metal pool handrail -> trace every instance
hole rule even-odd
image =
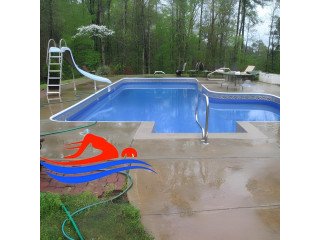
[[[205,128],[202,127],[198,119],[198,114],[199,100],[200,94],[198,94],[198,101],[196,107],[195,116],[197,124],[198,124],[202,131],[202,137],[201,141],[205,142],[204,143],[204,144],[208,144],[208,123],[210,110],[209,105],[209,98],[206,94],[202,93],[204,96],[206,100],[206,115]]]

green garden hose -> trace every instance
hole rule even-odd
[[[47,132],[40,133],[40,136],[43,136],[41,137],[51,135],[58,134],[66,132],[74,131],[75,130],[84,128],[93,126],[94,125],[98,122],[96,120],[95,122],[85,125],[83,125],[67,129],[55,131]]]
[[[70,214],[70,213],[67,209],[65,205],[62,203],[61,205],[63,209],[66,213],[68,217],[68,218],[72,224],[77,233],[77,234],[81,240],[84,240],[83,236],[82,236],[80,231],[76,224],[76,223]]]
[[[132,187],[133,183],[132,178],[130,174],[126,172],[118,172],[121,174],[125,175],[127,178],[129,183],[127,185],[126,189],[117,195],[108,199],[102,200],[102,201],[91,204],[79,209],[74,212],[70,214],[66,207],[63,204],[61,205],[63,209],[66,213],[68,217],[69,218],[66,218],[62,224],[61,229],[62,227],[62,232],[65,237],[70,240],[75,240],[69,236],[65,231],[64,229],[67,222],[69,220],[74,228],[77,234],[81,240],[84,239],[73,218],[73,216],[74,216],[92,207],[102,204],[111,202],[116,199],[120,197],[124,194]]]

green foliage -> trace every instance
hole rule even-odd
[[[100,76],[105,76],[110,74],[111,72],[111,68],[109,66],[103,65],[104,66],[99,66],[96,71],[96,74]]]
[[[41,36],[40,48],[41,62],[40,70],[42,82],[47,76],[45,61],[48,38],[53,38],[57,41],[61,38],[65,39],[72,50],[76,61],[80,67],[85,66],[91,70],[98,68],[104,60],[114,74],[131,74],[152,73],[156,70],[161,70],[169,74],[174,73],[182,62],[187,62],[187,69],[193,69],[196,62],[203,62],[207,70],[213,70],[220,67],[228,67],[234,70],[242,70],[248,65],[254,65],[261,70],[267,69],[271,72],[280,72],[280,53],[279,49],[280,29],[279,18],[275,19],[273,31],[274,44],[269,47],[269,56],[266,45],[254,38],[254,27],[259,21],[256,7],[267,1],[257,1],[253,0],[241,1],[241,7],[238,30],[242,33],[237,32],[237,18],[239,1],[227,0],[203,1],[203,15],[200,27],[200,17],[199,13],[202,1],[189,0],[185,1],[177,0],[161,2],[156,0],[146,1],[109,1],[102,0],[90,1],[40,0],[41,22],[40,32]],[[114,30],[114,34],[101,41],[98,37],[91,37],[71,38],[76,34],[79,27],[90,25],[94,24]],[[70,70],[64,67],[64,76],[71,77]],[[99,14],[98,4],[101,4],[103,11]]]
[[[58,41],[63,37],[67,42],[69,46],[71,42],[71,36],[75,34],[78,27],[86,24],[91,22],[91,18],[87,8],[86,4],[81,4],[77,1],[71,0],[72,1],[58,0],[41,0],[40,3],[40,72],[41,82],[45,82],[47,75],[46,61],[47,45],[49,39],[52,38]],[[66,76],[71,77],[68,73]]]
[[[46,214],[51,214],[60,210],[61,200],[59,195],[58,194],[50,193],[41,193],[40,195],[40,199],[41,213],[40,211],[41,216],[48,215]]]
[[[108,198],[113,196],[114,191],[116,187],[114,183],[110,183],[109,182],[108,187],[105,192],[104,195],[105,198]]]
[[[84,66],[91,70],[96,69],[100,62],[100,60],[99,62],[100,56],[98,52],[90,50],[84,50],[82,53],[78,52],[75,58],[80,60],[76,60],[80,67],[83,68]]]
[[[62,69],[63,67],[62,74],[63,72],[62,79],[62,80],[71,79],[73,78],[73,73],[75,77],[76,78],[80,76],[80,75],[72,66],[66,63],[64,63]]]
[[[115,74],[119,75],[120,74],[124,74],[124,67],[125,69],[124,65],[123,65],[119,63],[120,64],[112,65],[111,64],[112,73]]]
[[[136,225],[137,224],[138,224],[140,220],[140,214],[138,209],[134,208],[130,205],[124,205],[122,209],[121,208],[121,213],[118,215],[119,219],[126,219],[130,221],[134,221]]]

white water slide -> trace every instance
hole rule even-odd
[[[61,84],[62,72],[63,56],[67,60],[69,64],[73,66],[76,70],[84,76],[92,80],[107,83],[113,83],[109,79],[104,77],[98,76],[83,70],[76,63],[73,56],[71,49],[67,47],[65,42],[62,38],[59,43],[59,47],[57,47],[55,41],[51,38],[48,43],[47,58],[48,71],[47,86],[47,94],[61,94]],[[49,45],[53,43],[53,47]],[[64,46],[61,44],[64,43]]]

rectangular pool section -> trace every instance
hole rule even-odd
[[[210,103],[209,132],[218,133],[236,132],[237,126],[236,121],[280,121],[280,106],[276,97],[271,95],[251,94],[235,94],[217,93],[209,91],[199,85],[196,79],[187,79],[179,78],[177,79],[145,79],[121,80],[111,86],[104,89],[75,105],[53,116],[51,120],[70,121],[85,121],[134,122],[151,121],[156,122],[153,131],[157,133],[200,133],[201,130],[195,119],[195,112],[197,104],[199,104],[199,121],[204,127],[205,115],[205,104],[203,93],[209,95]]]

